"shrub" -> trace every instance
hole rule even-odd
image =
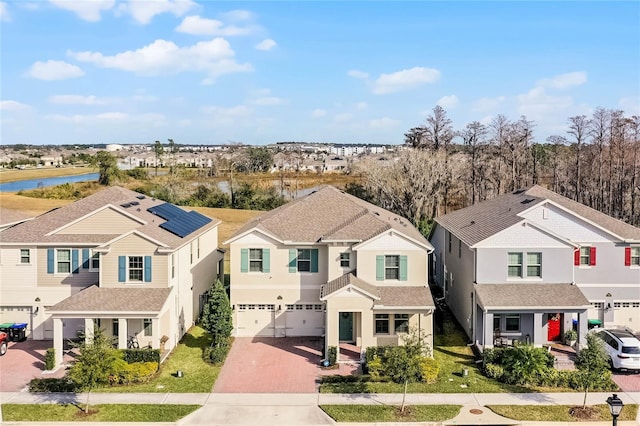
[[[435,383],[437,380],[440,369],[440,365],[435,359],[428,357],[422,357],[420,364],[420,381],[430,384]]]
[[[78,391],[78,386],[74,382],[67,378],[45,378],[43,379],[37,378],[31,380],[29,384],[29,391],[34,393],[45,392],[74,392]]]
[[[146,180],[149,178],[147,170],[143,168],[140,167],[132,169],[126,171],[126,174],[131,177],[140,180]]]
[[[109,378],[110,385],[121,384],[142,383],[147,381],[157,372],[158,364],[154,362],[144,362],[128,363],[122,359],[117,359],[113,365],[113,371]]]
[[[487,377],[495,379],[500,381],[503,378],[504,374],[504,368],[500,365],[492,363],[487,363],[484,368],[484,372]]]
[[[367,369],[368,373],[372,378],[377,379],[384,375],[383,363],[382,362],[381,358],[377,357],[367,363]]]
[[[214,364],[219,364],[223,363],[227,356],[231,346],[228,339],[225,341],[221,342],[216,345],[211,346],[205,349],[203,353],[203,357],[206,362]]]
[[[576,330],[570,329],[565,332],[563,337],[564,337],[565,342],[577,340],[578,334]]]
[[[53,370],[55,367],[55,348],[48,348],[46,352],[44,365],[45,363],[45,370]]]
[[[543,348],[536,348],[531,345],[522,345],[518,346],[506,348],[500,364],[504,369],[504,373],[503,377],[505,382],[511,384],[524,384],[526,383],[533,384],[534,380],[543,374],[554,365],[554,357]]]
[[[335,365],[337,361],[337,347],[331,345],[328,349],[327,359],[329,363],[329,365]]]
[[[142,349],[121,349],[120,351],[124,360],[129,364],[143,362],[156,362],[159,366],[160,360],[160,350],[158,349],[140,348]]]

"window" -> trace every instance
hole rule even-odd
[[[399,256],[395,255],[385,256],[385,279],[388,280],[395,279],[395,280],[399,279]]]
[[[314,306],[314,310],[319,311],[323,311],[323,305],[321,304],[315,304]]]
[[[458,255],[460,259],[461,257],[462,249],[462,245],[461,240],[458,240]]]
[[[629,251],[630,251],[630,265],[633,266],[640,266],[640,247],[631,247]]]
[[[194,243],[192,241],[189,246],[190,246],[190,264],[194,263],[193,262],[194,255],[193,250],[194,252],[193,247]]]
[[[450,231],[448,234],[448,251],[451,252],[452,248],[452,235]]]
[[[30,262],[30,249],[20,249],[20,263],[23,264],[29,264]]]
[[[349,267],[350,265],[350,253],[346,252],[340,254],[340,266],[343,267]]]
[[[409,314],[395,314],[394,317],[394,328],[396,333],[407,333],[409,330]]]
[[[297,270],[300,272],[311,272],[311,249],[297,249]]]
[[[143,320],[144,334],[144,336],[148,337],[153,335],[152,322],[152,320],[147,318]]]
[[[57,266],[56,271],[59,273],[71,273],[71,250],[67,249],[58,249],[57,252]]]
[[[520,315],[518,314],[514,314],[510,315],[506,315],[505,318],[505,327],[506,331],[508,331],[515,332],[520,331]]]
[[[174,278],[175,278],[175,254],[172,254],[171,257],[171,277]]]
[[[522,253],[508,253],[508,277],[513,278],[522,278],[522,265],[523,257]]]
[[[119,335],[119,326],[118,319],[113,319],[112,322],[112,334],[115,338],[116,337]]]
[[[129,269],[128,278],[129,281],[143,281],[143,256],[130,256],[128,260],[128,265]]]
[[[289,311],[293,311],[294,309],[294,305],[292,304],[286,304],[286,310]]]
[[[494,331],[500,331],[501,327],[501,316],[499,315],[494,315],[493,320],[493,327]]]
[[[93,253],[91,258],[90,261],[90,268],[94,270],[98,270],[100,267],[100,254],[98,253]]]
[[[389,334],[389,315],[387,314],[376,314],[375,317],[375,322],[376,334]]]
[[[591,247],[581,247],[580,250],[580,258],[579,265],[590,265],[591,263]]]
[[[263,272],[263,249],[249,249],[249,272]]]
[[[527,253],[527,277],[536,277],[541,278],[542,258],[542,253]]]
[[[196,241],[197,255],[198,260],[200,257],[200,240],[199,237]]]

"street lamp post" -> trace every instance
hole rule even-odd
[[[606,401],[609,406],[610,412],[612,416],[613,420],[613,426],[617,426],[617,420],[624,406],[622,400],[614,393],[612,397],[608,397]]]

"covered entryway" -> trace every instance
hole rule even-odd
[[[562,314],[558,313],[552,313],[554,314],[549,313],[547,316],[547,340],[550,342],[561,341],[561,332]]]
[[[275,334],[275,318],[273,305],[266,305],[249,304],[245,305],[238,305],[237,322],[238,320],[237,332],[237,336],[242,337],[258,336],[265,337],[273,337]]]
[[[317,304],[302,304],[288,305],[285,314],[285,334],[287,337],[306,336],[320,336],[324,334],[324,305],[315,303]]]
[[[353,333],[353,312],[341,312],[339,316],[339,341],[344,342],[354,342]]]

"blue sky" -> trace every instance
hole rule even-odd
[[[421,124],[435,105],[444,106],[457,129],[474,120],[488,123],[498,113],[517,120],[522,114],[536,123],[535,136],[539,142],[551,134],[564,134],[568,116],[591,113],[596,106],[625,110],[628,115],[640,114],[640,2],[506,2],[276,1],[237,2],[176,0],[74,0],[24,1],[0,1],[1,48],[0,107],[2,144],[148,143],[169,138],[184,144],[264,144],[285,141],[352,143],[402,143],[406,130]]]

